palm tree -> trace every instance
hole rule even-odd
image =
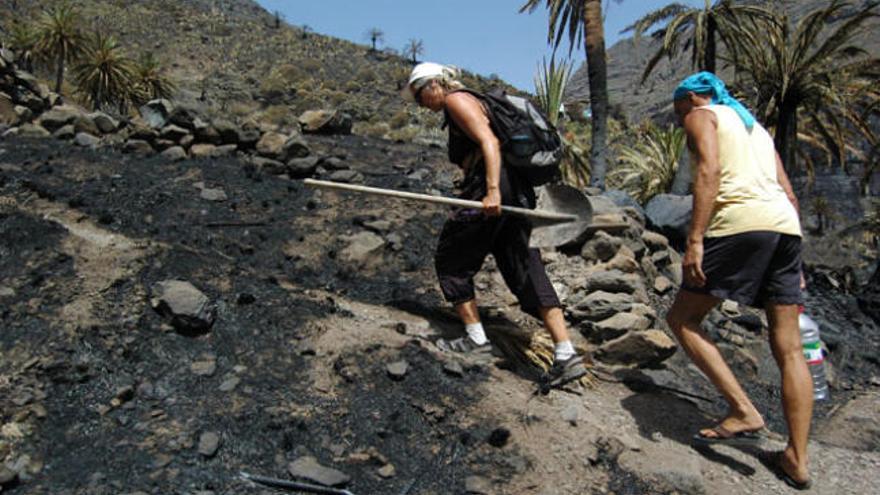
[[[682,46],[691,48],[691,66],[696,69],[716,73],[717,41],[722,41],[729,50],[733,47],[730,37],[736,26],[746,18],[753,18],[767,20],[774,18],[770,10],[756,6],[735,4],[728,0],[718,0],[714,4],[709,0],[705,0],[704,8],[694,8],[677,2],[647,14],[625,29],[620,33],[633,32],[635,40],[639,40],[643,34],[659,24],[667,23],[652,35],[656,39],[662,39],[662,45],[649,61],[644,70],[641,82],[645,81],[664,56],[671,60],[676,56]]]
[[[876,1],[869,3],[838,23],[833,23],[851,4],[842,0],[834,0],[827,6],[808,13],[792,29],[786,16],[781,15],[778,22],[771,23],[745,22],[738,31],[736,68],[742,80],[741,86],[753,95],[759,119],[775,130],[775,142],[787,169],[795,169],[798,155],[802,159],[808,174],[812,174],[814,167],[810,150],[822,152],[830,162],[836,160],[843,167],[849,154],[863,158],[861,151],[853,143],[859,138],[866,139],[870,147],[877,148],[880,138],[869,120],[880,107],[880,58],[861,47],[859,36],[871,28],[868,21],[880,17]]]
[[[417,63],[417,59],[419,55],[423,54],[424,50],[424,45],[422,40],[410,39],[405,47],[404,46],[403,53],[404,55],[409,57],[412,63],[415,64]]]
[[[683,130],[671,124],[665,128],[658,127],[649,122],[640,134],[635,146],[621,148],[620,165],[610,172],[608,182],[618,188],[625,190],[643,204],[658,194],[669,192],[674,181],[679,164],[679,159],[685,147],[686,136]]]
[[[548,41],[557,47],[567,32],[571,51],[583,40],[586,52],[592,120],[591,173],[591,185],[603,189],[607,167],[607,121],[609,105],[608,100],[605,43],[601,0],[529,0],[520,8],[520,12],[534,12],[543,2],[549,12]]]
[[[79,89],[86,97],[96,110],[108,105],[115,105],[122,111],[133,98],[134,83],[134,71],[133,62],[128,58],[115,38],[101,33],[97,33],[88,40],[84,50],[84,54],[73,70],[73,77]]]
[[[152,53],[146,53],[137,62],[133,67],[133,83],[135,90],[135,104],[143,104],[150,100],[162,98],[166,99],[170,99],[176,90],[176,85],[165,73],[160,63]]]
[[[34,24],[21,22],[13,22],[9,30],[8,47],[16,53],[16,64],[28,72],[34,72],[34,64],[35,52],[39,37],[39,33]]]
[[[37,50],[48,59],[54,60],[56,69],[56,79],[55,92],[60,93],[62,88],[64,76],[65,64],[69,62],[73,62],[82,51],[84,37],[80,29],[81,21],[78,11],[69,3],[65,1],[44,13],[39,22],[39,29],[40,33],[37,45]]]
[[[538,74],[535,78],[536,94],[539,105],[543,109],[549,120],[555,126],[557,124],[565,90],[571,75],[572,65],[569,61],[564,60],[557,65],[555,55],[551,57],[549,64],[545,58],[542,65],[538,69]]]
[[[375,52],[376,48],[377,42],[381,42],[384,41],[384,32],[379,29],[374,27],[368,30],[367,34],[367,38],[369,39],[371,43],[372,51]]]

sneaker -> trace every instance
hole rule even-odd
[[[452,340],[438,339],[436,343],[437,347],[442,351],[447,352],[452,352],[462,354],[486,354],[491,353],[492,348],[490,343],[486,343],[481,345],[476,343],[469,337],[462,337]]]
[[[581,378],[587,374],[587,370],[583,362],[582,356],[575,355],[565,360],[556,360],[546,374],[543,380],[545,387],[550,388],[560,387],[566,384]]]

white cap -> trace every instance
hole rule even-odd
[[[417,65],[412,69],[406,86],[401,92],[401,96],[408,101],[414,101],[414,93],[423,86],[433,80],[445,76],[455,77],[457,72],[454,68],[431,62],[425,62]]]

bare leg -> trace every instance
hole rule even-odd
[[[550,334],[554,343],[557,343],[569,340],[569,336],[562,310],[558,307],[541,307],[538,311],[544,322],[545,327]]]
[[[782,398],[784,414],[789,430],[789,441],[782,458],[783,468],[795,481],[803,482],[809,479],[807,447],[813,404],[812,382],[803,353],[798,323],[798,311],[796,305],[767,305],[766,310],[770,327],[770,342],[774,357],[781,372],[782,380]]]
[[[475,299],[472,299],[455,305],[455,308],[464,325],[479,323],[480,321],[477,304]]]
[[[667,315],[667,322],[684,350],[701,371],[706,375],[728,402],[729,408],[728,416],[721,421],[720,426],[733,433],[758,430],[764,426],[763,419],[740,385],[716,346],[700,326],[705,316],[719,301],[716,297],[681,290]],[[716,432],[710,429],[703,429],[700,434],[709,438],[720,436]]]

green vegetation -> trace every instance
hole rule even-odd
[[[162,66],[152,53],[148,52],[141,57],[134,65],[133,70],[134,99],[136,103],[141,104],[145,103],[150,100],[159,98],[170,99],[176,90],[176,85],[165,73]]]
[[[9,31],[9,48],[13,50],[17,55],[16,63],[25,70],[29,72],[33,72],[37,45],[39,41],[40,33],[34,24],[25,22],[14,22]]]
[[[636,144],[622,146],[619,157],[619,165],[609,173],[608,182],[610,186],[626,191],[639,202],[645,203],[655,195],[669,191],[675,177],[680,158],[685,148],[686,138],[684,130],[671,124],[664,128],[648,122],[636,130]]]
[[[41,55],[54,62],[56,73],[55,92],[60,93],[62,88],[64,78],[65,64],[75,61],[82,52],[85,41],[81,28],[82,21],[78,10],[71,4],[65,1],[44,12],[38,24],[39,37],[37,42],[36,49]]]
[[[107,105],[113,105],[123,112],[125,108],[134,98],[134,80],[135,74],[133,61],[128,58],[115,38],[101,33],[96,33],[84,44],[83,52],[73,69],[73,78],[78,88],[85,96],[87,101],[97,110]]]

